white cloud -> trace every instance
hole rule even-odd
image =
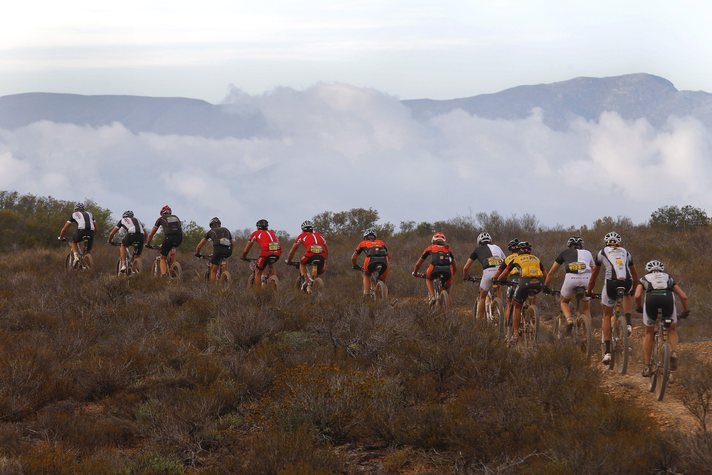
[[[338,84],[320,84],[303,91],[281,88],[255,97],[236,91],[226,101],[261,113],[266,122],[264,134],[250,139],[227,138],[219,140],[192,136],[163,136],[149,133],[133,134],[120,124],[97,128],[40,122],[13,131],[0,130],[0,187],[72,200],[90,197],[117,213],[130,208],[149,224],[162,205],[169,203],[180,217],[204,224],[215,214],[234,229],[251,226],[257,218],[266,217],[278,228],[295,231],[302,220],[320,212],[370,206],[380,211],[383,218],[397,224],[401,220],[439,220],[480,211],[537,215],[543,224],[585,225],[604,215],[625,215],[642,222],[657,207],[670,204],[705,206],[712,197],[707,185],[712,179],[712,167],[706,160],[712,150],[711,132],[693,118],[670,118],[661,130],[642,120],[629,122],[610,112],[593,121],[575,120],[565,132],[548,128],[536,111],[525,120],[486,120],[458,110],[423,122],[416,121],[398,100],[377,91]]]

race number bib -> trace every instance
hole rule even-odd
[[[488,257],[487,262],[488,266],[491,267],[499,266],[502,262],[502,261],[500,258],[492,256],[494,257]]]
[[[318,245],[311,245],[309,249],[310,252],[314,254],[320,254],[324,251],[323,250],[322,246]]]
[[[582,262],[573,262],[568,264],[568,270],[571,272],[578,272],[582,271],[586,269],[586,264]]]
[[[271,251],[276,251],[280,250],[280,244],[277,242],[270,242],[268,245],[268,250]],[[313,245],[312,247],[314,247]]]
[[[230,247],[231,245],[232,244],[230,239],[228,238],[220,238],[219,243],[221,245],[226,247]]]

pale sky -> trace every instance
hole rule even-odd
[[[512,86],[560,81],[579,76],[611,76],[643,71],[670,79],[678,89],[712,91],[712,29],[707,24],[712,15],[712,1],[657,1],[483,0],[299,0],[203,0],[126,0],[119,2],[88,0],[25,0],[4,3],[0,17],[0,95],[34,91],[91,94],[122,94],[193,97],[220,103],[231,85],[254,95],[282,86],[303,89],[320,82],[336,82],[375,89],[403,99],[427,97],[441,99],[495,92]]]

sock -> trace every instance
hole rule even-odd
[[[610,353],[610,347],[611,343],[610,341],[606,341],[604,342],[605,346],[605,351],[606,353]]]
[[[625,313],[625,317],[627,325],[632,325],[631,320],[631,313]]]

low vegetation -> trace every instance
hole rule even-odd
[[[351,270],[349,257],[359,235],[332,232],[326,294],[317,303],[293,291],[290,284],[296,276],[293,268],[279,267],[283,288],[276,294],[243,290],[248,266],[232,260],[233,286],[225,292],[206,285],[198,275],[205,264],[191,259],[189,248],[178,253],[185,270],[182,282],[159,281],[144,273],[127,280],[112,276],[117,249],[97,244],[95,273],[68,273],[61,268],[66,250],[61,246],[6,251],[0,261],[0,473],[251,473],[425,472],[434,473],[598,473],[705,472],[712,459],[710,368],[704,363],[690,364],[681,383],[688,386],[686,403],[700,421],[698,430],[682,435],[663,431],[645,410],[603,393],[599,386],[600,375],[573,349],[545,344],[534,350],[507,350],[490,328],[472,322],[473,287],[459,282],[454,289],[456,310],[448,315],[433,315],[423,302],[424,284],[408,274],[433,229],[416,224],[388,238],[394,264],[389,282],[395,305],[373,306],[359,298],[360,276]],[[693,299],[693,314],[682,339],[709,339],[711,325],[705,321],[708,270],[700,258],[711,240],[705,228],[675,232],[656,232],[618,220],[619,229],[638,262],[654,257],[665,261]],[[571,230],[540,230],[518,236],[529,239],[546,263],[551,262]],[[471,221],[448,222],[457,260],[465,260],[479,229]],[[499,243],[525,231],[516,219],[502,221],[494,236]],[[605,222],[579,231],[590,244],[597,243],[610,223]],[[542,299],[546,312],[553,313],[554,301]]]

